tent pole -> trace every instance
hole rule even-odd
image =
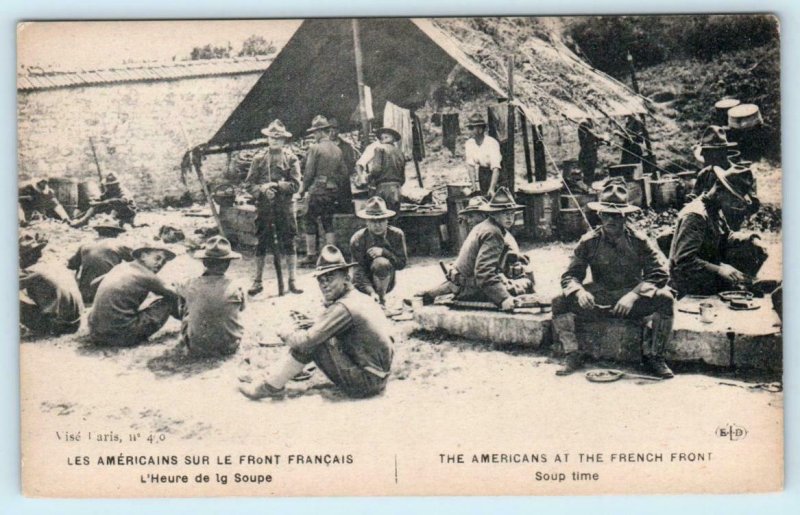
[[[514,61],[514,56],[509,54],[507,63],[508,75],[508,104],[507,113],[508,117],[507,124],[507,133],[508,137],[507,144],[507,154],[509,162],[505,168],[507,172],[506,180],[501,182],[505,182],[513,193],[515,190],[515,154],[514,150],[515,138],[515,125],[516,115],[513,101],[514,99],[513,77]]]
[[[652,146],[646,124],[646,117],[644,114],[640,114],[640,118],[642,125],[642,132],[645,139],[645,143],[649,162],[655,165],[655,156],[653,153]],[[636,94],[640,95],[639,87],[635,72],[633,57],[629,51],[626,57],[629,67],[633,88]],[[643,162],[643,173],[654,172],[656,173],[656,177],[660,179],[660,173],[647,163]]]
[[[369,143],[369,122],[367,118],[367,112],[365,102],[365,97],[363,71],[363,60],[361,48],[358,19],[354,18],[352,21],[352,25],[357,84],[359,100],[359,111],[361,120],[362,138],[362,144],[364,149]]]
[[[521,121],[523,144],[526,167],[526,178],[529,184],[533,182],[533,176],[530,145],[528,134],[528,121],[523,111],[521,114]]]

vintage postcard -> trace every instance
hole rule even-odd
[[[22,487],[30,497],[551,495],[769,492],[783,489],[783,425],[780,26],[772,14],[708,15],[172,21],[20,22],[17,27],[18,176]]]

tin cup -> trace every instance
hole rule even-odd
[[[704,302],[699,304],[700,318],[701,322],[706,323],[712,323],[714,319],[713,304],[708,302]]]

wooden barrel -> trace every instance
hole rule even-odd
[[[101,196],[101,191],[97,181],[91,180],[88,180],[82,181],[78,184],[78,209],[83,212],[89,208],[89,203],[93,200],[98,200]]]
[[[581,213],[580,209],[576,208],[561,208],[559,214],[557,224],[559,240],[564,241],[572,241],[583,235],[589,228]]]
[[[667,175],[658,180],[654,180],[650,182],[652,199],[652,207],[655,209],[664,209],[678,206],[682,196],[683,182],[677,177]]]
[[[78,184],[76,180],[67,178],[51,178],[49,181],[49,185],[53,190],[56,197],[70,215],[77,209],[79,204],[78,191]]]
[[[525,205],[524,216],[524,234],[532,238],[536,241],[549,241],[555,239],[557,231],[557,222],[560,208],[559,199],[562,183],[558,180],[547,180],[521,185],[517,191],[519,203]]]

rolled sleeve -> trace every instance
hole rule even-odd
[[[489,139],[488,136],[483,144],[488,146],[487,150],[491,169],[498,169],[501,167],[502,159],[499,143],[493,138]]]

